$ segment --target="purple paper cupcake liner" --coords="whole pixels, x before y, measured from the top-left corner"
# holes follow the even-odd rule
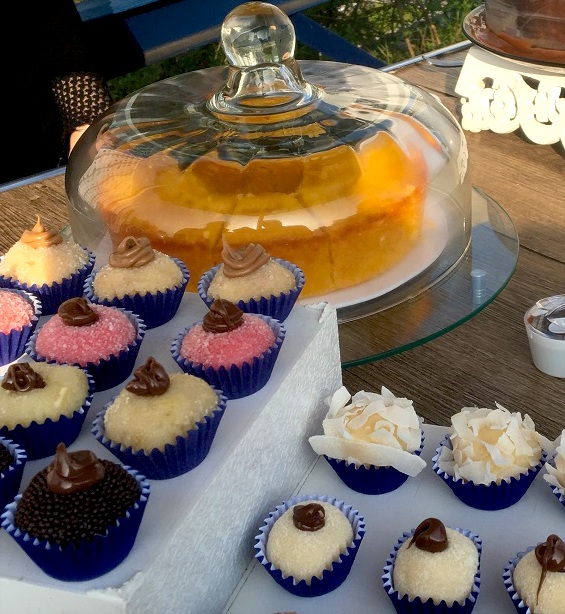
[[[208,454],[214,439],[218,427],[225,410],[227,399],[220,391],[214,390],[218,396],[218,405],[211,415],[207,416],[183,437],[177,437],[175,445],[167,444],[163,451],[156,448],[146,455],[143,451],[133,452],[131,447],[125,448],[120,444],[109,439],[105,436],[104,419],[107,409],[113,402],[108,403],[97,415],[93,423],[92,432],[95,438],[122,462],[142,472],[147,478],[159,480],[172,478],[188,472],[200,464]]]
[[[143,295],[136,294],[132,296],[127,295],[122,298],[106,299],[99,298],[94,294],[93,285],[94,278],[97,272],[92,273],[86,280],[84,286],[84,293],[87,299],[91,302],[107,306],[123,308],[136,314],[144,321],[147,329],[155,328],[171,320],[177,312],[190,277],[189,271],[184,263],[176,258],[172,258],[182,272],[182,281],[180,285],[162,292],[150,293]]]
[[[12,501],[16,495],[18,491],[27,459],[26,451],[16,443],[8,439],[0,437],[0,445],[6,448],[13,458],[13,462],[2,472],[0,472],[0,511],[2,511],[5,505]]]
[[[357,492],[370,495],[376,495],[383,494],[394,491],[407,481],[409,477],[408,475],[391,466],[378,466],[370,465],[368,468],[361,464],[358,468],[354,463],[349,463],[345,460],[333,458],[323,455],[326,460],[339,477],[348,487]],[[420,447],[413,453],[419,457],[423,450],[425,438],[422,431]]]
[[[251,395],[265,386],[270,377],[286,334],[286,330],[283,324],[276,320],[257,313],[255,317],[260,318],[269,324],[275,335],[275,343],[259,357],[254,357],[252,362],[245,362],[240,367],[233,365],[228,368],[223,366],[218,369],[191,362],[180,356],[181,345],[185,336],[194,325],[185,328],[172,343],[171,352],[174,359],[184,372],[197,376],[209,383],[212,387],[223,392],[228,399],[235,399]]]
[[[254,547],[257,551],[255,556],[276,582],[292,594],[303,597],[315,597],[331,592],[340,586],[348,576],[365,533],[365,525],[363,516],[351,506],[334,498],[314,494],[296,496],[276,507],[265,520],[264,524],[260,529],[260,533],[255,538],[256,542]],[[292,576],[284,577],[282,572],[268,561],[266,555],[266,546],[269,534],[276,520],[290,508],[294,505],[306,501],[322,501],[335,506],[343,513],[352,525],[354,537],[346,552],[333,562],[330,569],[323,570],[322,578],[313,577],[309,585],[303,580],[296,582]]]
[[[42,315],[50,315],[56,313],[59,306],[68,299],[82,296],[84,283],[86,278],[92,271],[95,260],[95,255],[87,249],[83,248],[88,255],[88,260],[86,264],[68,278],[63,279],[61,282],[55,282],[51,285],[45,284],[38,286],[37,284],[29,285],[25,283],[21,283],[13,278],[0,275],[0,287],[13,288],[23,290],[37,296],[42,303]]]
[[[240,300],[237,305],[243,312],[257,314],[262,314],[278,320],[282,322],[288,317],[305,283],[305,277],[303,271],[297,266],[285,260],[273,258],[274,261],[282,265],[295,276],[296,284],[296,288],[286,293],[282,293],[258,299],[251,299],[247,301]],[[215,300],[207,294],[211,282],[221,265],[217,265],[203,274],[198,283],[198,294],[209,308]]]
[[[523,601],[520,597],[513,583],[513,576],[514,570],[521,558],[531,551],[535,549],[535,546],[531,546],[526,551],[520,552],[508,562],[503,571],[503,579],[506,590],[516,610],[520,614],[531,614],[531,610]]]
[[[124,467],[136,480],[140,489],[140,497],[124,516],[117,519],[115,525],[108,527],[104,535],[96,534],[92,541],[82,541],[78,547],[72,543],[64,548],[57,545],[52,545],[46,540],[40,540],[20,531],[15,524],[15,515],[21,495],[17,496],[14,501],[7,506],[1,517],[2,526],[34,562],[47,574],[59,580],[68,581],[84,581],[103,575],[117,566],[125,559],[133,547],[150,492],[149,483],[144,476],[128,467]]]
[[[32,305],[34,312],[29,325],[24,326],[20,329],[14,329],[6,334],[0,333],[0,367],[12,362],[24,354],[27,342],[30,336],[34,331],[38,322],[39,318],[42,314],[42,308],[39,299],[33,295],[27,292],[13,288],[3,288],[4,290],[16,293],[26,299]]]
[[[67,446],[71,445],[79,435],[87,413],[91,405],[95,387],[94,381],[91,375],[87,373],[89,389],[86,399],[80,408],[74,411],[71,416],[62,415],[56,421],[48,417],[41,425],[34,421],[27,426],[18,425],[12,429],[5,426],[0,428],[0,437],[5,437],[14,441],[25,449],[27,453],[28,460],[35,460],[54,455],[58,444],[62,442]]]
[[[84,369],[93,377],[95,385],[95,392],[101,392],[109,389],[121,383],[130,375],[133,370],[141,344],[144,338],[146,330],[145,323],[135,314],[120,308],[137,330],[137,335],[133,342],[126,348],[118,353],[96,363],[89,362],[87,365],[73,364]],[[51,364],[67,364],[58,362],[54,360],[48,360],[36,352],[36,342],[40,329],[30,338],[26,347],[26,353],[34,360],[40,362],[47,362]]]
[[[436,449],[436,454],[432,459],[433,469],[446,483],[457,497],[466,504],[477,509],[486,510],[498,510],[507,508],[518,502],[524,495],[546,461],[547,453],[543,451],[540,462],[526,473],[521,475],[517,478],[513,477],[509,479],[502,480],[500,484],[493,483],[489,485],[475,484],[460,479],[456,480],[451,476],[445,473],[438,465],[438,460],[443,446],[452,447],[448,434]]]
[[[414,535],[414,530],[404,533],[392,550],[383,569],[382,582],[385,590],[398,614],[469,614],[473,610],[480,591],[480,562],[482,550],[482,542],[479,536],[466,529],[455,528],[456,531],[472,540],[478,550],[478,566],[474,579],[474,583],[470,594],[463,603],[455,602],[449,607],[443,599],[439,604],[435,604],[432,598],[423,601],[417,596],[411,601],[407,595],[400,597],[399,593],[394,589],[392,577],[396,556],[403,543]]]

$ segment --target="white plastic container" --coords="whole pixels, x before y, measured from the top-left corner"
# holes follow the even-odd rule
[[[565,295],[557,295],[540,300],[527,311],[524,317],[524,321],[534,365],[541,371],[554,377],[565,378]]]

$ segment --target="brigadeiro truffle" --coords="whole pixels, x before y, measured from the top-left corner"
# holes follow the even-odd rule
[[[129,553],[133,546],[149,495],[149,484],[143,476],[112,462],[98,459],[91,450],[68,452],[63,444],[59,444],[52,463],[33,477],[25,491],[10,504],[2,516],[2,525],[37,565],[50,575],[60,580],[81,581],[97,577],[116,567]]]

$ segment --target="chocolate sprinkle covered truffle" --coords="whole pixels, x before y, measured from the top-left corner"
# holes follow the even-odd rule
[[[14,461],[14,460],[8,449],[4,445],[0,444],[0,474],[6,470]]]
[[[91,452],[92,458],[86,459],[87,451],[67,453],[63,445],[59,444],[56,457],[52,464],[34,476],[19,502],[15,518],[17,529],[41,540],[45,539],[64,547],[72,543],[77,546],[84,540],[91,541],[96,534],[104,535],[108,527],[114,525],[117,519],[124,516],[129,508],[133,506],[140,495],[140,489],[135,479],[119,465],[105,460],[98,460]],[[81,482],[80,488],[53,489],[48,478],[61,462],[65,463]],[[85,472],[94,472],[95,477],[85,488],[84,483]],[[78,465],[87,461],[87,467]]]

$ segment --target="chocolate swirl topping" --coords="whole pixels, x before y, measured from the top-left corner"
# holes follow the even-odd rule
[[[302,531],[314,532],[319,530],[325,526],[325,510],[319,503],[310,503],[305,505],[296,505],[293,509],[293,523],[296,528]]]
[[[32,230],[25,230],[22,235],[20,240],[34,249],[42,247],[50,247],[62,243],[63,239],[59,234],[54,231],[45,229],[41,222],[40,216],[37,216],[37,221]]]
[[[216,334],[228,332],[239,328],[243,323],[243,312],[234,304],[224,299],[218,299],[213,302],[208,313],[204,316],[202,326],[204,331]]]
[[[155,253],[151,246],[150,240],[145,237],[136,238],[132,236],[128,236],[123,239],[109,258],[109,263],[112,267],[121,268],[134,268],[143,266],[149,263],[155,259]]]
[[[81,297],[77,297],[68,300],[60,305],[57,312],[65,325],[70,326],[87,326],[97,321],[99,318],[98,314],[93,310],[85,298]]]
[[[83,450],[71,453],[67,452],[65,444],[59,443],[56,450],[55,458],[47,470],[46,478],[48,489],[57,494],[70,494],[91,488],[105,476],[105,470],[103,464],[91,450]]]
[[[158,396],[164,394],[168,389],[170,385],[170,379],[163,366],[152,357],[149,357],[145,363],[134,372],[134,377],[126,386],[126,390],[134,394],[141,396]]]
[[[236,250],[232,248],[224,237],[223,242],[222,258],[224,263],[223,272],[226,277],[231,278],[242,277],[254,272],[270,260],[270,255],[261,245],[252,243],[241,250]]]
[[[536,604],[539,599],[539,595],[545,578],[548,571],[561,573],[565,573],[565,544],[556,534],[551,534],[544,543],[538,544],[535,550],[535,556],[542,568],[536,599]]]
[[[7,371],[2,382],[2,388],[12,391],[19,392],[26,392],[35,389],[45,388],[46,384],[44,380],[40,374],[33,370],[30,364],[26,363],[11,365]]]
[[[436,518],[427,518],[421,522],[415,530],[414,534],[408,546],[408,548],[415,544],[418,549],[432,553],[436,553],[444,551],[448,546],[448,540],[446,530],[444,524]]]

